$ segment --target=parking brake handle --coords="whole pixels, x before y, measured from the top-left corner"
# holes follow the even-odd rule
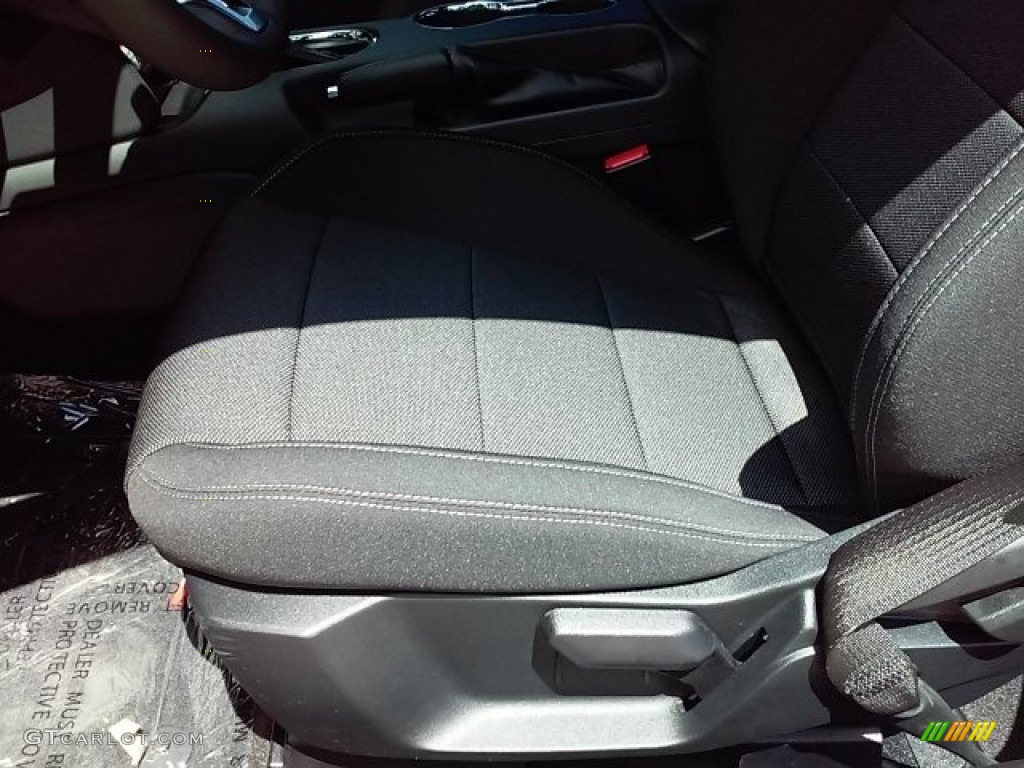
[[[657,91],[664,78],[663,64],[659,58],[644,59],[627,65],[605,69],[550,68],[509,61],[464,48],[445,48],[435,53],[369,64],[344,73],[328,91],[330,97],[341,104],[354,106],[416,100],[440,107],[443,112],[453,112],[446,121],[456,121],[463,111],[483,121],[569,108],[642,95]]]
[[[348,71],[340,77],[336,86],[328,91],[331,97],[351,105],[377,104],[410,100],[432,95],[443,95],[451,92],[457,85],[456,71],[452,63],[450,53],[447,49],[430,54],[413,57],[389,60],[367,65]]]

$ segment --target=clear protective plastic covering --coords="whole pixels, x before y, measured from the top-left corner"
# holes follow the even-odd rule
[[[267,745],[257,733],[268,729],[203,640],[189,614],[182,574],[155,551],[132,521],[121,488],[125,452],[140,389],[137,384],[92,382],[46,377],[17,377],[0,381],[0,768],[28,767],[107,768],[142,766],[149,768],[257,768]]]

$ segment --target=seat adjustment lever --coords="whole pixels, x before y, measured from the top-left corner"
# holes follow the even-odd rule
[[[694,669],[716,653],[722,646],[720,639],[697,614],[683,610],[559,608],[545,614],[542,627],[553,648],[579,667],[594,669],[688,670]]]

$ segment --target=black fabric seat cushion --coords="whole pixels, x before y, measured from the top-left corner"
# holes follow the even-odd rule
[[[229,218],[194,275],[165,358],[148,383],[130,460],[128,490],[135,515],[163,553],[185,567],[242,583],[282,587],[506,592],[636,588],[690,581],[726,572],[846,525],[859,501],[846,429],[818,369],[744,270],[670,237],[576,170],[527,150],[447,136],[380,133],[333,137],[309,148],[284,166]]]

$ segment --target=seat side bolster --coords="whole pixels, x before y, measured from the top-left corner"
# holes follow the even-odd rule
[[[820,538],[823,532],[780,507],[742,499],[669,478],[607,466],[388,446],[267,444],[252,446],[172,445],[148,457],[128,480],[128,494],[143,526],[173,561],[201,572],[263,586],[330,589],[535,592],[643,588],[708,578]]]

